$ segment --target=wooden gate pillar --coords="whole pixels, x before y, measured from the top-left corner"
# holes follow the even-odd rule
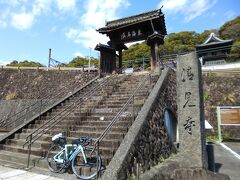
[[[100,51],[100,73],[112,73],[115,69],[116,71],[116,54],[114,49],[107,45],[104,45],[99,43],[95,48],[95,50]]]
[[[151,69],[152,71],[156,70],[160,68],[159,65],[160,67],[160,62],[158,54],[159,45],[163,44],[164,42],[164,36],[155,31],[152,35],[148,36],[147,40],[147,44],[151,47]],[[163,68],[162,66],[161,68]]]
[[[119,70],[123,69],[122,68],[122,49],[118,51],[119,53]]]

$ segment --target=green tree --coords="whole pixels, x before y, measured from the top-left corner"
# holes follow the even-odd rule
[[[228,60],[232,62],[240,61],[240,40],[238,41],[236,41],[233,45],[231,49],[231,50]]]
[[[222,26],[220,27],[219,34],[221,38],[226,39],[232,39],[237,41],[240,40],[240,16],[239,16],[234,19],[227,22]]]
[[[19,61],[14,60],[9,64],[6,65],[9,66],[19,67],[17,66],[22,67],[43,67],[43,65],[38,62],[30,61],[26,60],[18,62]]]
[[[88,66],[89,60],[89,58],[85,57],[86,58],[78,56],[74,58],[67,64],[65,65],[68,67],[84,67]],[[91,57],[91,65],[95,65],[97,68],[99,65],[99,60],[97,58]]]

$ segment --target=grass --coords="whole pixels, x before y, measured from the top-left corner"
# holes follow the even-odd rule
[[[17,95],[17,93],[16,92],[12,92],[8,94],[7,94],[5,98],[7,100],[11,100],[16,99]]]
[[[208,101],[210,99],[210,95],[206,92],[204,92],[204,101]]]
[[[207,138],[207,142],[217,142],[218,141],[218,137],[214,135],[211,135],[207,136],[206,140]]]

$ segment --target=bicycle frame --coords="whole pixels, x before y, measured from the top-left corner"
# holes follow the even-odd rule
[[[80,151],[82,153],[83,157],[85,163],[87,163],[87,159],[84,152],[84,147],[80,145],[72,144],[66,144],[62,150],[60,151],[53,157],[56,162],[60,163],[64,163],[65,160],[67,162],[72,160],[74,156],[75,157]],[[70,157],[68,157],[68,147],[76,147],[76,148],[73,153],[72,153]],[[64,152],[65,150],[65,159],[62,158],[61,156],[62,156]]]

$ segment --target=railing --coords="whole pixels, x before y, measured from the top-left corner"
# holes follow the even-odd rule
[[[62,91],[66,87],[62,87],[59,91],[58,89],[58,93],[53,96],[52,93],[55,91],[53,91],[44,97],[39,100],[36,100],[36,102],[20,110],[16,113],[0,121],[0,127],[4,128],[8,130],[11,130],[18,125],[19,125],[26,119],[33,115],[38,114],[40,115],[43,109],[44,108],[51,104],[53,104],[59,100],[63,95],[66,95],[70,92],[66,92]],[[81,88],[78,86],[76,86],[72,89],[77,89]],[[98,76],[94,78],[91,81],[99,77]],[[15,124],[15,126],[11,126]]]
[[[81,114],[81,102],[82,104],[83,100],[86,100],[94,94],[96,93],[113,80],[114,82],[116,75],[113,75],[109,77],[96,84],[88,91],[81,96],[69,105],[59,113],[53,117],[45,123],[39,127],[27,136],[26,139],[25,143],[23,145],[23,149],[27,144],[28,148],[28,151],[27,168],[29,167],[31,151],[31,146],[34,142],[40,138],[47,132],[51,129],[57,124],[65,117],[71,113],[77,108],[79,108]]]
[[[132,106],[132,123],[134,122],[135,118],[135,113],[134,104],[135,98],[138,92],[143,88],[147,81],[149,81],[149,88],[150,88],[152,84],[151,79],[151,73],[148,73],[145,78],[139,83],[137,87],[127,101],[122,107],[116,115],[111,121],[109,124],[102,133],[97,139],[94,144],[93,152],[96,148],[99,155],[99,150],[100,144],[102,141],[106,136],[117,121],[119,121],[119,120],[121,116],[126,110],[128,108],[131,106]],[[97,174],[97,179],[99,175],[100,174]]]
[[[86,70],[84,71],[88,70],[88,68],[84,68],[80,67],[76,68],[72,67],[60,67],[62,66],[56,67],[50,67],[52,68],[46,67],[31,67],[15,66],[10,66],[0,65],[0,70],[3,69],[9,69],[24,70],[53,70],[58,71],[56,70],[76,71],[82,71]],[[90,71],[94,71],[99,69],[97,68],[91,68],[90,66]]]

